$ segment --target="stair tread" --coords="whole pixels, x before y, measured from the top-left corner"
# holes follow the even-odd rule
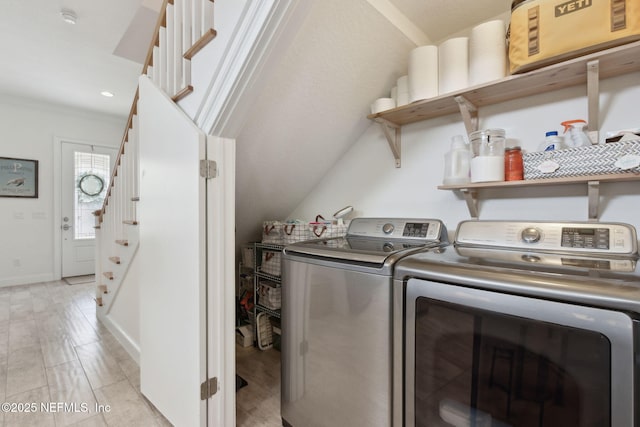
[[[99,285],[98,288],[99,292],[106,294],[108,293],[108,290],[107,285]]]
[[[109,280],[113,280],[114,276],[113,278],[113,273],[111,272],[104,272],[103,275],[105,277],[109,279]]]
[[[212,40],[216,37],[217,33],[213,28],[211,28],[199,39],[184,53],[183,58],[189,60],[193,58],[193,56],[208,44]]]
[[[128,246],[128,240],[116,240],[115,243],[124,246]]]
[[[114,257],[109,257],[109,260],[114,263],[116,264],[120,264],[121,262],[120,257],[116,256],[112,256]]]
[[[132,225],[138,225],[138,221],[136,220],[123,220],[123,224]]]

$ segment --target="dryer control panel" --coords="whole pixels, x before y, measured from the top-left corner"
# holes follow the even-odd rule
[[[433,219],[377,218],[354,218],[350,223],[347,232],[347,236],[353,236],[373,238],[408,240],[418,242],[447,241],[446,228],[440,220]]]
[[[635,228],[629,224],[615,223],[569,222],[534,222],[512,221],[464,221],[459,224],[456,234],[455,244],[462,246],[470,246],[521,249],[532,251],[545,251],[575,253],[587,253],[617,255],[637,255],[637,237]]]

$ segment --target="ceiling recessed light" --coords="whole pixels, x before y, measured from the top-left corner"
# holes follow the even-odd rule
[[[112,92],[108,91],[102,91],[101,94],[102,95],[106,97],[112,97],[115,95]]]
[[[77,14],[72,10],[63,8],[60,13],[64,22],[68,23],[69,24],[76,24],[77,18]]]

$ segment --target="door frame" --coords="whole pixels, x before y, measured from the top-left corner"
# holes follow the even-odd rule
[[[61,202],[62,190],[62,143],[68,143],[119,150],[120,144],[116,145],[111,145],[101,142],[94,142],[69,138],[54,136],[53,153],[53,221],[52,225],[54,233],[53,244],[53,274],[54,280],[62,280],[62,234],[60,226],[62,222],[62,206]],[[113,165],[111,165],[111,171],[113,171]]]

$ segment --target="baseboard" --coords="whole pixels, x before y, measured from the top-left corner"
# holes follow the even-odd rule
[[[57,280],[52,272],[45,274],[33,275],[25,276],[21,276],[4,279],[0,279],[0,287],[6,287],[10,286],[31,284],[43,282],[47,282]]]
[[[138,344],[134,342],[131,338],[120,326],[110,319],[108,315],[106,316],[98,316],[99,319],[103,324],[112,334],[123,347],[139,366],[140,360],[140,349]]]

